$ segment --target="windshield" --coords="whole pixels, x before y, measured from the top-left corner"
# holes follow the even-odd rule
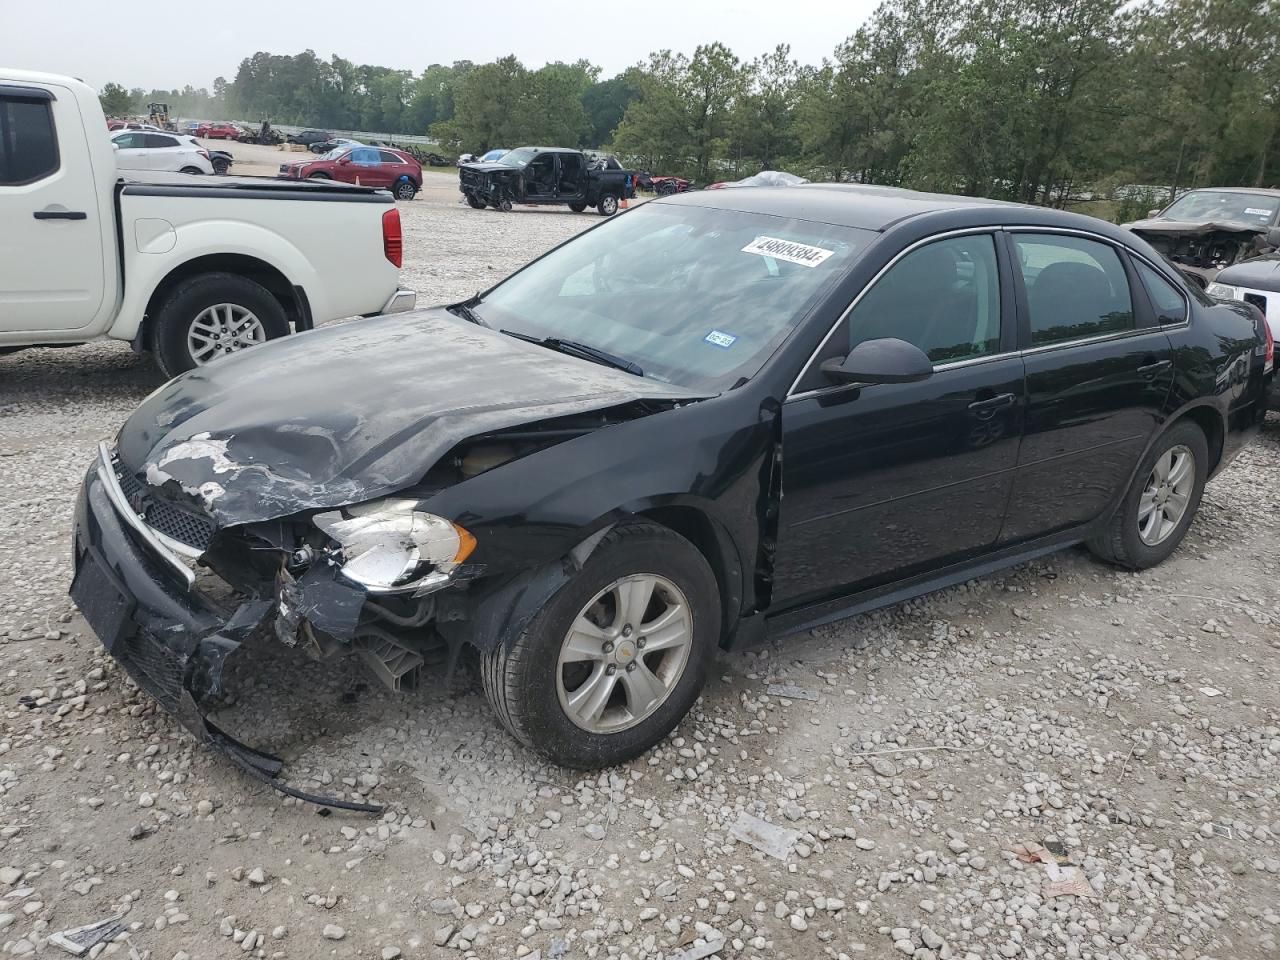
[[[1173,203],[1160,217],[1169,219],[1198,222],[1227,220],[1268,225],[1274,220],[1280,207],[1280,197],[1258,194],[1205,190],[1199,190],[1188,193]]]
[[[538,151],[534,148],[530,147],[523,147],[508,152],[496,159],[496,162],[513,167],[523,167],[535,157]]]
[[[871,231],[774,216],[651,201],[584,234],[520,271],[470,306],[485,325],[530,336],[578,341],[640,366],[645,376],[697,390],[721,390],[754,375],[874,235]]]

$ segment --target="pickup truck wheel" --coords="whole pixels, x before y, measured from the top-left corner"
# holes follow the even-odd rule
[[[586,202],[575,201],[568,204],[568,205],[571,210],[576,213],[584,212],[587,206]]]
[[[245,277],[219,272],[201,275],[181,283],[158,309],[154,324],[154,351],[161,370],[170,377],[247,348],[288,334],[289,327],[282,307],[267,289]]]
[[[642,753],[666,736],[689,710],[701,692],[710,659],[719,645],[720,603],[715,577],[703,555],[688,541],[668,528],[646,523],[617,526],[605,536],[579,572],[549,600],[508,647],[502,645],[480,658],[484,689],[501,722],[518,741],[560,765],[585,769],[616,765]]]
[[[600,197],[598,204],[598,210],[600,214],[607,217],[615,214],[618,209],[618,197],[612,194],[605,194]]]
[[[466,202],[474,209],[484,209],[486,205],[484,201],[475,195],[470,193],[465,194]]]
[[[418,189],[416,185],[410,180],[404,179],[397,182],[394,188],[394,199],[406,201],[414,199]]]

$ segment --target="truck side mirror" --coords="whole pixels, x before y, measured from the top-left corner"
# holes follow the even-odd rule
[[[1153,219],[1157,217],[1161,213],[1160,209],[1152,209],[1147,211],[1147,219]]]
[[[822,372],[834,383],[905,383],[922,381],[932,376],[933,366],[927,355],[916,346],[898,338],[883,338],[862,341],[844,358],[832,358],[820,364]]]

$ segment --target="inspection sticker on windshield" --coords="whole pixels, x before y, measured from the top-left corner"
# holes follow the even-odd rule
[[[1251,215],[1266,217],[1270,216],[1271,212],[1269,209],[1253,208],[1245,208],[1245,213]]]
[[[766,236],[759,236],[741,250],[745,252],[793,263],[808,267],[815,267],[831,256],[835,251],[805,244]]]
[[[713,345],[726,349],[732,346],[738,337],[718,330],[713,330],[704,337],[704,341]]]

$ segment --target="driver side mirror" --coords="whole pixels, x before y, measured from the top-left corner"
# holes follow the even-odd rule
[[[346,155],[340,158],[336,161],[341,165],[346,165],[352,162],[350,155]]]
[[[932,375],[933,366],[928,356],[916,346],[896,337],[862,341],[844,358],[832,358],[821,363],[821,370],[833,383],[844,384],[906,383],[923,381]]]
[[[1159,208],[1155,209],[1147,210],[1147,219],[1153,219],[1157,217],[1161,212]]]

